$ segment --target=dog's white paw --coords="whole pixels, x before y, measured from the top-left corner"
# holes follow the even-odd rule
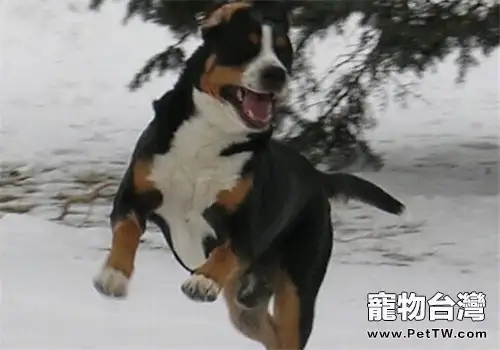
[[[194,274],[187,280],[182,284],[181,289],[186,296],[192,300],[196,301],[205,302],[212,302],[216,300],[220,292],[221,287],[218,283],[211,279],[203,275],[199,274]]]
[[[97,276],[95,276],[93,280],[93,284],[97,291],[102,294],[108,296],[116,298],[124,298],[127,294],[129,280],[124,273],[118,270],[111,267],[104,267]]]

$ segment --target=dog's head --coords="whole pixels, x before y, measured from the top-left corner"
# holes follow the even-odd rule
[[[223,5],[207,16],[201,27],[204,47],[207,51],[198,87],[195,91],[195,104],[217,109],[213,113],[223,113],[224,122],[231,123],[233,127],[237,125],[239,129],[250,132],[266,131],[270,126],[275,107],[286,98],[290,77],[293,54],[293,50],[288,36],[289,26],[287,12],[278,4],[255,3],[240,1]]]

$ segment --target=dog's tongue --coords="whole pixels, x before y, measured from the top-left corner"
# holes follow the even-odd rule
[[[250,118],[257,121],[266,121],[270,119],[272,111],[272,100],[270,94],[261,94],[246,90],[243,98],[242,105],[244,113]]]

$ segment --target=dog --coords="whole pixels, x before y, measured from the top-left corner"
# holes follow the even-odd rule
[[[214,301],[223,290],[232,323],[243,335],[260,343],[267,349],[305,349],[313,327],[315,303],[332,253],[333,231],[330,213],[330,200],[336,197],[356,199],[393,214],[403,213],[404,205],[376,185],[355,176],[341,173],[327,174],[319,171],[305,158],[295,150],[273,138],[273,117],[276,107],[285,101],[288,94],[293,58],[293,50],[289,36],[290,23],[282,3],[237,1],[221,5],[206,18],[201,28],[203,42],[191,56],[174,87],[154,103],[155,116],[140,136],[114,199],[110,220],[113,233],[111,248],[104,264],[93,280],[94,287],[105,296],[125,297],[133,271],[136,252],[147,221],[151,221],[160,227],[176,259],[191,275],[180,288],[192,300],[204,302]],[[274,295],[274,311],[272,315],[268,312],[269,301]]]

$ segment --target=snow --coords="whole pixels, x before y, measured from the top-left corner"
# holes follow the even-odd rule
[[[0,260],[2,283],[2,348],[141,349],[145,348],[192,349],[259,349],[256,345],[240,336],[230,326],[222,300],[209,304],[192,303],[180,291],[180,285],[187,277],[170,254],[166,254],[161,245],[141,245],[129,297],[124,300],[105,299],[92,289],[91,278],[101,264],[110,236],[106,229],[70,228],[27,215],[8,214],[0,222],[3,252]],[[353,349],[421,349],[425,347],[452,349],[470,346],[476,349],[494,349],[498,305],[495,299],[497,273],[495,264],[494,231],[495,210],[479,211],[477,218],[491,228],[474,234],[474,240],[463,237],[477,230],[474,222],[450,224],[442,223],[443,215],[438,211],[434,216],[430,207],[439,210],[444,201],[428,201],[422,214],[431,215],[424,237],[415,237],[418,233],[409,229],[391,230],[360,242],[337,243],[337,255],[333,260],[318,301],[316,328],[310,343],[310,349],[329,349],[333,347]],[[451,294],[473,289],[487,294],[486,321],[478,323],[437,321],[435,325],[427,322],[372,324],[367,323],[366,293],[382,290],[389,292],[411,291],[430,296],[439,291]],[[441,327],[468,330],[487,330],[489,338],[485,340],[464,340],[460,339],[379,341],[367,339],[366,330],[385,329],[399,330],[409,327],[420,329]],[[491,207],[492,200],[473,204]],[[469,245],[469,255],[463,256],[463,247]],[[389,257],[384,261],[381,254]]]
[[[136,21],[121,27],[122,5],[111,2],[98,14],[86,11],[86,0],[30,0],[16,1],[0,0],[1,81],[0,86],[0,150],[2,167],[20,172],[25,178],[17,184],[1,185],[0,199],[8,193],[14,203],[30,207],[29,213],[0,215],[0,322],[1,349],[260,349],[258,345],[237,334],[228,321],[222,299],[210,305],[191,302],[180,292],[180,284],[188,277],[165,247],[162,237],[152,230],[147,232],[138,254],[137,267],[127,300],[110,300],[94,291],[91,281],[104,259],[111,237],[106,221],[109,205],[105,200],[92,214],[95,224],[89,228],[77,228],[51,221],[58,210],[55,197],[59,192],[83,189],[78,179],[121,174],[137,135],[151,116],[151,101],[172,85],[174,74],[165,74],[133,94],[125,88],[132,75],[150,55],[165,46],[170,37],[163,29]],[[451,59],[444,63],[415,90],[427,100],[411,99],[408,109],[392,103],[387,109],[377,111],[379,125],[366,133],[376,150],[382,152],[387,164],[381,171],[360,173],[403,200],[409,208],[409,217],[394,217],[354,202],[345,207],[335,203],[334,218],[336,229],[334,255],[318,300],[315,330],[309,344],[309,349],[499,349],[499,257],[498,112],[500,105],[497,80],[499,56],[497,52],[471,71],[465,85],[454,85],[456,70]],[[479,291],[487,295],[485,322],[459,321],[367,322],[366,294],[381,291],[397,293],[405,290],[430,297],[438,291],[455,296],[458,292]],[[452,328],[456,330],[487,330],[487,339],[367,339],[366,330],[405,330],[410,327],[421,330],[429,328]],[[343,46],[343,40],[331,39],[326,47]],[[332,61],[323,55],[316,60],[319,67]]]

